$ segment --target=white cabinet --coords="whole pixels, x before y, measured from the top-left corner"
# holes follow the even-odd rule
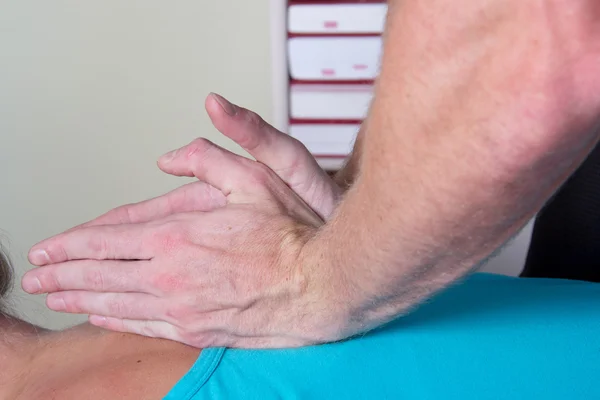
[[[271,29],[272,35],[274,110],[274,122],[276,126],[301,141],[326,169],[338,169],[351,150],[362,121],[366,116],[373,96],[373,83],[379,72],[382,47],[381,35],[383,31],[388,7],[386,1],[364,0],[330,1],[270,0],[272,12]]]
[[[291,86],[290,99],[290,104],[291,118],[296,119],[350,121],[362,120],[366,116],[372,96],[373,89],[373,85],[329,85],[295,84]]]
[[[383,3],[367,4],[346,3],[340,2],[340,4],[317,4],[293,5],[289,7],[288,16],[288,29],[290,33],[328,34],[351,33],[381,33],[383,30],[387,9],[387,4]]]
[[[382,41],[380,37],[293,37],[288,42],[288,56],[291,79],[302,80],[374,80],[379,71],[379,64],[381,53]]]
[[[291,124],[289,134],[303,143],[311,153],[318,157],[345,157],[352,149],[356,135],[360,128],[360,124],[311,124],[302,123],[298,124]]]

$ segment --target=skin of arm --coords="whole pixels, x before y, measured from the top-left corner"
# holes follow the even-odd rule
[[[596,143],[600,106],[600,4],[592,1],[485,1],[463,2],[459,8],[451,2],[390,1],[382,67],[368,121],[353,157],[336,179],[343,182],[358,168],[359,174],[330,220],[302,250],[307,263],[329,275],[321,279],[335,286],[330,290],[346,313],[334,336],[346,336],[371,329],[405,312],[477,267],[522,228],[565,179],[576,169]]]

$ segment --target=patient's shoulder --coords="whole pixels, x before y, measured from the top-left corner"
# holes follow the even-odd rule
[[[111,334],[111,337],[75,345],[74,351],[61,360],[56,360],[56,369],[47,373],[29,388],[27,395],[22,399],[109,399],[156,399],[164,397],[188,371],[199,356],[200,350],[172,342],[121,334]]]

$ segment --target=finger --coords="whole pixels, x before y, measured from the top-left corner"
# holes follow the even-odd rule
[[[261,168],[255,162],[224,149],[203,138],[199,138],[179,149],[169,153],[160,158],[158,165],[164,172],[178,176],[194,176],[218,189],[227,197],[234,188],[238,188],[247,182],[249,177]]]
[[[222,133],[236,142],[252,155],[257,161],[265,165],[277,174],[292,190],[324,219],[330,214],[336,200],[341,194],[341,190],[318,164],[315,158],[300,141],[276,129],[267,123],[257,114],[249,110],[233,105],[219,95],[211,94],[206,101],[206,109],[215,127]]]
[[[234,105],[220,95],[212,93],[206,99],[205,106],[213,125],[223,134],[233,140],[252,155],[256,160],[266,165],[278,174],[289,185],[293,187],[294,175],[305,171],[322,171],[316,160],[300,141],[276,129],[265,121],[257,114],[247,109]],[[303,170],[298,169],[301,165]]]
[[[142,320],[135,320],[121,319],[95,315],[90,315],[89,320],[90,324],[99,327],[113,331],[127,333],[131,333],[153,338],[161,338],[179,342],[183,342],[182,338],[178,332],[178,329],[174,326],[164,321]]]
[[[217,189],[203,182],[194,182],[182,186],[164,195],[138,203],[120,206],[93,220],[70,229],[66,233],[80,228],[101,225],[124,224],[134,224],[146,222],[166,217],[175,213],[182,213],[194,211],[210,211],[225,205],[226,201],[224,195]]]
[[[159,320],[165,313],[163,302],[160,298],[151,295],[140,293],[95,293],[80,291],[67,291],[69,292],[54,293],[47,296],[46,303],[47,307],[54,311],[81,314],[92,314],[101,315],[114,318],[120,318],[140,320]]]
[[[82,261],[74,261],[33,269],[27,272],[22,279],[22,286],[24,291],[31,294],[49,293],[73,290],[84,290],[94,292],[134,292],[151,293],[151,286],[148,282],[147,273],[148,261],[100,261],[84,260]]]
[[[227,332],[219,330],[209,330],[193,335],[188,334],[186,335],[181,334],[181,329],[173,325],[163,321],[145,320],[132,320],[107,317],[96,315],[90,315],[88,320],[92,325],[116,332],[131,333],[153,338],[161,338],[182,343],[196,348],[203,349],[214,347],[226,347],[235,342],[234,337]]]
[[[145,224],[128,224],[124,225],[112,225],[94,226],[82,228],[61,234],[46,240],[34,246],[29,253],[29,261],[34,265],[39,266],[64,262],[74,260],[90,259],[101,260],[110,259],[133,260],[146,260],[152,258],[152,250],[144,243]]]

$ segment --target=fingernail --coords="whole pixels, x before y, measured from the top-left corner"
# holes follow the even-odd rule
[[[48,297],[47,301],[47,305],[51,310],[58,311],[64,311],[66,310],[66,306],[64,300],[61,298]]]
[[[39,249],[32,252],[31,251],[30,258],[30,262],[35,265],[41,266],[50,263],[50,259],[48,254],[45,250]]]
[[[232,116],[233,116],[237,113],[238,109],[238,107],[234,105],[227,100],[223,97],[215,93],[211,93],[211,94],[220,105],[226,113]]]
[[[36,278],[32,278],[24,277],[22,283],[22,287],[24,291],[30,294],[35,294],[41,292],[42,287],[40,281]]]
[[[177,155],[179,151],[179,149],[172,151],[167,153],[160,157],[160,161],[164,163],[168,163],[172,161]]]

